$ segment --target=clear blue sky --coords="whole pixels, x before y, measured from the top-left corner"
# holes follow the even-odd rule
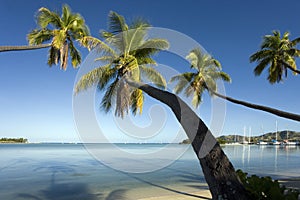
[[[259,77],[253,75],[254,64],[249,64],[249,56],[259,48],[263,35],[270,34],[272,30],[291,31],[291,38],[300,37],[299,9],[300,2],[296,0],[281,1],[277,0],[260,1],[256,0],[250,1],[220,1],[214,0],[198,1],[194,0],[178,1],[159,1],[155,0],[149,1],[115,1],[48,1],[34,0],[18,1],[12,0],[8,1],[0,0],[0,20],[2,27],[0,34],[0,45],[27,45],[26,35],[29,31],[36,27],[34,15],[41,6],[60,11],[63,3],[69,4],[73,11],[81,13],[84,17],[94,37],[98,35],[100,29],[106,29],[108,12],[112,10],[117,12],[129,19],[139,16],[146,18],[154,26],[172,29],[184,33],[197,41],[210,53],[221,62],[224,71],[230,74],[233,80],[231,84],[226,84],[226,94],[230,96],[251,102],[261,104],[296,113],[300,113],[299,90],[300,77],[290,75],[283,83],[271,85],[266,81],[266,72]],[[0,137],[27,137],[31,142],[44,141],[79,141],[73,120],[72,105],[72,90],[77,71],[70,66],[66,72],[61,71],[58,67],[49,68],[46,64],[47,60],[47,50],[42,50],[0,53],[0,76]],[[265,131],[274,131],[276,119],[280,129],[289,129],[299,131],[300,123],[280,118],[270,114],[245,108],[228,102],[225,123],[221,134],[242,133],[244,126],[251,126],[253,135],[258,135],[262,126]],[[178,70],[188,70],[187,66],[178,66],[166,57],[158,57],[160,62],[171,65]],[[210,117],[206,115],[205,104],[209,104],[209,100],[205,98],[202,107],[204,111],[199,113],[207,123]],[[83,49],[83,60],[88,53]],[[116,131],[110,127],[109,131]],[[172,132],[171,128],[166,132]]]

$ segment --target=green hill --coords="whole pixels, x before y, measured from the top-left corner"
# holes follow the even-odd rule
[[[293,131],[287,130],[283,130],[285,131],[278,131],[277,138],[279,141],[288,139],[289,140],[296,141],[300,141],[300,132]],[[232,143],[236,142],[240,143],[244,141],[244,140],[249,141],[248,135],[247,137],[246,135],[245,140],[243,135],[227,135],[223,136],[217,137],[217,139],[219,142],[220,143]],[[270,132],[259,136],[251,136],[251,142],[257,143],[259,140],[270,141],[274,139],[276,139],[276,132]],[[179,143],[181,144],[190,144],[189,138],[183,141]]]
[[[283,130],[285,131],[278,131],[277,138],[277,140],[287,140],[285,139],[300,141],[300,132],[293,131],[287,130]],[[276,139],[276,132],[271,132],[258,136],[251,136],[251,142],[256,142],[260,140],[269,141]],[[237,142],[241,142],[244,140],[244,136],[240,135],[228,135],[224,136],[221,136],[217,139],[224,140],[228,143]],[[247,135],[245,138],[246,141],[249,141],[249,139]]]

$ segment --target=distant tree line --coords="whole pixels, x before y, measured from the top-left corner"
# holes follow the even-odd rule
[[[0,143],[27,143],[28,141],[28,139],[24,138],[1,138],[0,141]]]

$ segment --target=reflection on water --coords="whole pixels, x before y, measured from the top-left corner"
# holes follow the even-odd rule
[[[49,144],[4,145],[0,144],[1,157],[0,168],[0,199],[10,200],[11,199],[85,199],[89,200],[100,199],[116,199],[125,197],[127,192],[135,188],[146,187],[156,187],[161,189],[175,192],[180,188],[185,188],[191,190],[206,188],[201,184],[205,182],[201,169],[191,147],[185,154],[172,164],[163,169],[151,173],[137,174],[129,174],[112,169],[102,164],[89,155],[82,144],[75,145]],[[299,146],[281,146],[233,145],[224,147],[224,151],[232,162],[236,169],[241,169],[251,174],[268,175],[274,178],[286,178],[299,176],[300,172],[300,151]],[[139,145],[133,145],[129,144],[123,146],[131,151],[144,151],[148,146],[147,144]],[[126,165],[126,158],[119,158],[120,165]],[[148,148],[161,148],[161,145],[155,145],[151,144]],[[174,144],[171,148],[182,148],[181,145]],[[103,145],[105,152],[114,152]],[[110,156],[117,157],[118,155],[111,154]],[[158,162],[153,159],[153,163]]]
[[[240,168],[250,173],[262,175],[269,175],[275,177],[291,177],[300,175],[300,170],[299,166],[300,162],[300,151],[299,146],[291,146],[269,145],[233,145],[229,146],[225,146],[224,150],[237,169]],[[237,153],[240,152],[240,154]]]

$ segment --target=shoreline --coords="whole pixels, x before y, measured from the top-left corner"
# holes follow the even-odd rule
[[[188,189],[188,188],[184,186],[180,188],[176,188],[176,191],[166,191],[165,189],[150,187],[142,188],[138,188],[131,190],[125,195],[126,199],[148,200],[186,200],[207,199],[211,199],[211,195],[207,185],[206,183],[202,183],[203,189],[196,190],[194,189]],[[296,177],[294,178],[278,179],[279,183],[284,185],[287,188],[300,190],[300,177]],[[142,193],[144,197],[139,196]]]

